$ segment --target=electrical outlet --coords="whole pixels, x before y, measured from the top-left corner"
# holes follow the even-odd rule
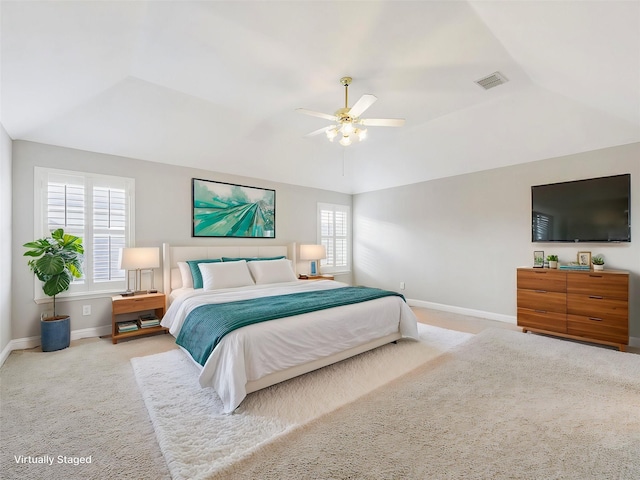
[[[405,289],[405,282],[400,282],[400,289],[403,290]]]
[[[84,317],[85,316],[91,315],[91,305],[83,305],[82,309],[82,313]]]

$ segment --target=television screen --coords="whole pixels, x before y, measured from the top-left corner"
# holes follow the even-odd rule
[[[532,204],[532,242],[630,242],[630,174],[536,186],[531,186]]]

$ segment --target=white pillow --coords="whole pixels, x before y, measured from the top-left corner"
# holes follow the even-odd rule
[[[190,267],[186,262],[177,262],[178,268],[179,268],[182,280],[182,288],[193,288],[193,279]]]
[[[243,261],[231,262],[203,263],[198,265],[203,278],[203,290],[211,290],[246,286],[255,284],[248,269],[246,261],[242,260]]]
[[[254,279],[256,284],[265,284],[296,281],[297,280],[291,264],[290,260],[286,259],[278,259],[280,260],[256,261],[252,261],[248,263],[248,267]]]

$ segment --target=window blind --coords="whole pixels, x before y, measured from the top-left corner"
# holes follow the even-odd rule
[[[350,207],[343,205],[318,203],[318,209],[319,237],[318,242],[326,247],[327,259],[321,260],[321,264],[322,270],[328,273],[333,272],[350,270],[350,262],[349,246],[350,238]]]

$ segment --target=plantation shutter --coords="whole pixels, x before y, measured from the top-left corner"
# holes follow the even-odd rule
[[[36,204],[36,237],[44,237],[50,235],[51,231],[62,227],[66,233],[81,237],[84,248],[83,277],[74,280],[68,294],[118,291],[124,288],[125,272],[118,268],[119,249],[133,244],[133,203],[134,183],[133,179],[35,167],[35,184]]]
[[[350,231],[349,207],[344,205],[325,204],[321,203],[318,206],[319,237],[318,242],[325,246],[328,258],[321,260],[321,267],[323,271],[327,273],[343,271],[348,271],[350,268],[350,257],[349,253]]]

